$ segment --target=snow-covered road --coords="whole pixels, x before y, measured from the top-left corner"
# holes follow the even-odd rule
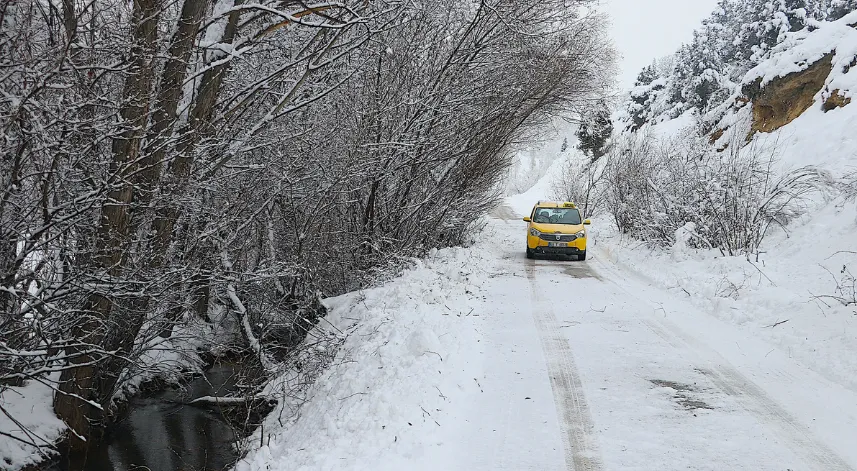
[[[460,439],[474,444],[481,456],[460,469],[576,469],[844,470],[857,468],[857,394],[830,382],[790,361],[787,355],[743,334],[736,329],[698,312],[692,306],[611,265],[597,246],[589,261],[529,260],[516,247],[501,254],[507,275],[490,279],[486,287],[496,320],[485,333],[497,354],[490,355],[493,387],[485,388],[487,397],[474,397],[474,423],[485,422]],[[521,394],[555,407],[536,408],[539,413],[496,414],[500,411],[519,408]],[[522,246],[524,225],[508,220],[493,230]],[[510,392],[503,384],[517,385]],[[520,453],[522,446],[535,452]]]
[[[300,416],[237,469],[613,470],[857,470],[857,393],[810,371],[770,345],[698,310],[687,300],[660,289],[641,276],[612,264],[603,244],[590,247],[590,258],[584,262],[549,259],[526,260],[524,253],[525,224],[506,208],[496,212],[474,247],[462,249],[381,288],[365,292],[357,302],[348,295],[333,302],[333,317],[350,318],[354,341],[347,361],[335,366],[319,380]]]

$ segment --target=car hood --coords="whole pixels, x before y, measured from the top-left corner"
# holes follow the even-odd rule
[[[565,234],[574,234],[579,232],[585,228],[583,224],[574,225],[558,224],[541,224],[533,224],[533,228],[543,233],[552,234],[556,233]]]

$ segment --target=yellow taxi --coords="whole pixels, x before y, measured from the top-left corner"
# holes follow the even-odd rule
[[[534,207],[529,217],[522,218],[529,223],[527,229],[527,243],[526,254],[527,258],[533,258],[537,254],[574,255],[580,260],[586,260],[587,236],[586,226],[591,224],[590,219],[582,220],[580,211],[574,203],[568,202],[545,202],[539,201]]]

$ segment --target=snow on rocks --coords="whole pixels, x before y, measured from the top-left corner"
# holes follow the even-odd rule
[[[773,49],[769,59],[765,60],[747,73],[741,83],[746,85],[760,78],[762,87],[776,78],[804,70],[807,65],[815,62],[831,52],[835,53],[834,66],[834,71],[838,70],[847,74],[845,66],[852,60],[857,52],[857,30],[849,25],[857,22],[857,12],[853,12],[838,20],[831,22],[816,22],[817,29],[808,29],[788,35],[785,40]],[[844,73],[834,73],[831,78],[838,77]]]
[[[732,96],[702,118],[717,123],[715,128],[724,131],[716,141],[718,147],[739,142],[746,138],[750,119],[750,106],[744,106],[744,88],[757,81],[762,88],[775,79],[805,70],[828,54],[832,54],[830,71],[820,91],[813,97],[814,103],[798,117],[773,133],[756,133],[749,148],[756,152],[770,152],[776,154],[780,163],[785,167],[812,165],[820,166],[838,176],[855,170],[854,151],[857,147],[854,129],[857,129],[857,107],[854,103],[832,109],[825,109],[825,103],[835,93],[845,103],[857,90],[857,30],[849,25],[857,23],[857,12],[853,12],[839,20],[831,22],[818,22],[816,29],[789,33],[786,40],[773,49],[769,57],[748,72],[734,90]],[[654,127],[672,126],[665,123]]]

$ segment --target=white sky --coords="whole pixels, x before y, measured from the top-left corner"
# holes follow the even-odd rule
[[[619,85],[623,90],[631,87],[641,69],[656,59],[675,52],[682,43],[688,42],[693,38],[692,33],[713,10],[718,0],[602,0],[604,11],[610,16],[612,36],[619,54]]]

